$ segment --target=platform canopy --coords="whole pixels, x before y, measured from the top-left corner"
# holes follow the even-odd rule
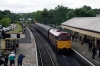
[[[71,19],[62,23],[61,26],[62,28],[66,28],[70,30],[71,30],[84,34],[88,35],[93,37],[100,38],[100,17],[75,17]]]

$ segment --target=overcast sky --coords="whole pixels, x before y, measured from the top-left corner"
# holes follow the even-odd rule
[[[92,9],[96,8],[99,9],[100,7],[100,0],[0,0],[0,10],[3,10],[1,11],[5,10],[9,10],[14,13],[24,13],[33,12],[39,10],[44,10],[42,9],[47,8],[49,10],[50,9],[54,9],[54,8],[58,6],[56,5],[61,5],[71,8],[79,8],[85,5],[92,7]]]

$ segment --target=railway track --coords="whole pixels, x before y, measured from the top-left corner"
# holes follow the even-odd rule
[[[46,42],[44,41],[42,41],[40,34],[39,34],[33,29],[29,27],[30,28],[33,33],[34,31],[33,35],[34,35],[37,46],[38,56],[38,66],[55,66],[55,65],[51,56],[46,46],[45,45]]]
[[[67,66],[82,66],[73,58],[71,57],[73,56],[68,56],[62,55],[60,56],[64,59],[63,60]]]
[[[77,58],[75,58],[71,55],[71,56],[65,56],[65,55],[61,55],[56,52],[55,53],[57,55],[57,60],[56,61],[58,61],[60,65],[55,65],[55,61],[52,60],[54,58],[48,56],[51,56],[53,53],[50,55],[50,53],[49,53],[50,51],[49,52],[47,48],[45,48],[46,46],[45,45],[51,45],[50,44],[46,42],[46,40],[44,40],[44,38],[40,34],[34,31],[33,26],[30,27],[31,30],[33,32],[34,36],[37,43],[37,47],[39,48],[37,50],[38,51],[38,62],[39,62],[39,66],[84,66],[84,64],[83,63],[79,61],[78,63]],[[39,49],[40,47],[42,47],[41,49]],[[37,37],[38,35],[39,37]],[[52,49],[55,50],[55,49]],[[43,47],[44,47],[44,48]],[[49,48],[50,48],[50,47]],[[46,51],[45,51],[46,50]],[[51,60],[50,60],[51,59]]]

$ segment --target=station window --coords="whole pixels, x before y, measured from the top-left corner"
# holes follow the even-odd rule
[[[8,39],[6,40],[5,41],[5,48],[7,49],[11,49],[11,43],[9,39]]]
[[[7,49],[11,49],[12,44],[15,44],[15,40],[6,39],[5,42],[5,48]]]

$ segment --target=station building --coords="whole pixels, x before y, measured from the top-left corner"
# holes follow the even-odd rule
[[[93,40],[94,41],[94,45],[97,46],[99,43],[100,45],[100,17],[75,17],[71,19],[66,21],[61,24],[61,27],[64,28],[68,29],[71,34],[72,35],[73,35],[77,34],[80,41],[83,41],[84,36],[88,38],[87,39]]]
[[[9,38],[1,39],[1,50],[5,49],[9,50],[13,49],[11,48],[12,46],[12,44],[19,44],[19,40],[22,38],[25,38],[25,34],[15,33],[11,34],[10,33],[11,37]]]

